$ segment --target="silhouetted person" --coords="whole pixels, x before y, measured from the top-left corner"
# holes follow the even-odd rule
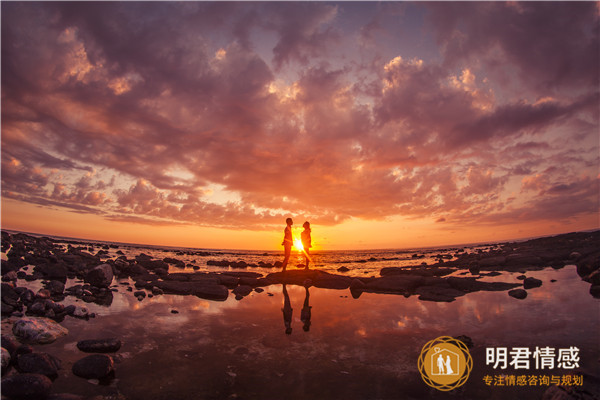
[[[304,251],[305,259],[305,270],[309,269],[310,256],[309,255],[309,250],[312,246],[311,241],[311,232],[310,223],[307,221],[303,224],[304,230],[301,234],[301,239]]]
[[[292,329],[291,324],[292,320],[293,308],[292,310],[290,299],[285,284],[283,284],[284,305],[282,309],[284,321],[285,328],[285,333],[289,335],[292,333]]]
[[[309,291],[308,286],[305,287],[306,293],[305,298],[302,310],[301,311],[301,319],[304,325],[303,326],[303,330],[307,332],[309,331],[311,323],[311,310],[312,306],[309,306]]]
[[[292,229],[293,222],[291,218],[287,218],[286,221],[287,226],[284,230],[284,239],[282,243],[284,247],[284,260],[282,266],[282,272],[285,272],[289,259],[291,255],[291,249],[293,244]]]

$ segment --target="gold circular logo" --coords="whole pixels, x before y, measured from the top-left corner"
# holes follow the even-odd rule
[[[442,336],[426,343],[422,350],[418,360],[418,367],[422,377],[426,384],[441,391],[450,391],[464,384],[467,380],[472,369],[472,359],[466,345],[461,341],[449,336]]]

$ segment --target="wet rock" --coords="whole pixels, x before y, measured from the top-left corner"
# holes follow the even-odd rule
[[[32,353],[19,355],[17,364],[20,371],[26,373],[41,374],[50,377],[56,377],[61,366],[60,360],[46,353]]]
[[[133,294],[134,296],[138,298],[141,297],[142,299],[146,297],[146,295],[145,291],[141,290],[139,291],[135,291]]]
[[[155,286],[151,289],[153,295],[160,295],[164,294],[163,290]]]
[[[534,288],[542,286],[542,281],[538,279],[530,277],[528,277],[524,279],[523,283],[523,287],[526,289]]]
[[[15,322],[13,326],[13,334],[25,341],[33,343],[52,343],[58,338],[64,336],[68,333],[68,330],[53,320],[46,318],[35,318],[25,317]]]
[[[348,272],[350,269],[344,266],[341,267],[336,270],[339,272],[345,273],[343,272]]]
[[[87,379],[101,379],[106,377],[114,371],[114,362],[111,356],[100,354],[94,354],[79,360],[73,364],[72,371],[74,375]]]
[[[591,285],[590,288],[590,294],[595,298],[600,298],[600,285]]]
[[[51,296],[51,292],[47,289],[41,289],[36,293],[35,297],[39,299],[49,299]]]
[[[10,364],[11,358],[11,356],[8,350],[3,347],[1,349],[1,364],[0,362],[2,374],[5,372]]]
[[[195,295],[201,298],[212,300],[222,301],[226,300],[229,295],[227,287],[218,284],[199,281],[195,282],[167,281],[158,281],[155,285],[165,293],[170,294]]]
[[[446,302],[452,302],[458,297],[465,295],[466,293],[462,291],[455,289],[446,287],[434,286],[421,286],[416,289],[416,294],[419,294],[419,300],[425,301]]]
[[[20,344],[14,337],[7,335],[2,334],[4,335],[1,335],[1,347],[5,349],[9,352],[10,356],[13,357],[16,353],[17,349],[19,348]]]
[[[249,295],[252,291],[252,287],[247,285],[241,285],[233,289],[233,294],[237,296],[241,296],[243,297]]]
[[[521,280],[527,279],[526,278],[526,276],[524,275],[520,275],[516,277],[516,279]]]
[[[106,339],[98,339],[82,340],[77,343],[77,348],[83,352],[92,353],[104,353],[115,352],[119,350],[121,346],[121,341],[116,338],[108,338]]]
[[[53,393],[55,394],[51,394],[45,399],[48,400],[82,400],[86,399],[82,396],[68,393]],[[94,399],[98,399],[95,396]]]
[[[163,259],[163,260],[165,263],[174,265],[176,267],[181,268],[185,268],[185,264],[183,261],[173,258],[167,258],[169,257]]]
[[[109,264],[103,264],[96,267],[89,271],[85,277],[84,281],[95,287],[102,288],[106,288],[110,286],[112,282],[114,276],[112,268]]]
[[[50,379],[44,375],[38,374],[24,373],[26,374],[13,375],[2,379],[2,395],[13,399],[42,399],[47,397],[51,389],[52,383]]]
[[[8,272],[2,276],[2,281],[16,281],[18,277],[16,271],[10,271]]]
[[[366,286],[364,290],[385,293],[400,293],[402,294],[414,291],[418,287],[423,285],[425,278],[421,276],[401,275],[393,275],[374,279],[366,284]]]
[[[523,289],[513,289],[508,292],[508,295],[517,299],[525,299],[527,296],[527,291]]]
[[[440,276],[444,276],[455,272],[455,269],[449,268],[444,268],[432,266],[431,267],[414,266],[410,267],[385,267],[380,270],[380,276],[401,275],[423,276],[425,277]]]
[[[172,309],[170,312],[173,314],[177,314],[180,312],[178,310]]]
[[[54,295],[63,294],[65,287],[64,283],[61,282],[56,280],[53,280],[46,284],[46,289],[50,291],[51,295]]]

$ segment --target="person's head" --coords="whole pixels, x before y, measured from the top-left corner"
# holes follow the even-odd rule
[[[287,218],[286,220],[286,224],[289,226],[293,225],[293,220],[291,218]]]
[[[307,220],[305,223],[304,221],[303,227],[304,229],[309,230],[310,230],[310,224]]]

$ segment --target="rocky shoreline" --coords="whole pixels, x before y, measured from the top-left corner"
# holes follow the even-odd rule
[[[110,258],[105,245],[93,245],[70,242],[65,250],[63,241],[23,234],[12,234],[3,231],[1,247],[7,258],[1,264],[2,285],[1,302],[3,319],[12,317],[12,335],[2,333],[2,392],[9,398],[27,398],[76,399],[80,396],[51,394],[52,380],[61,361],[48,354],[33,351],[30,343],[49,343],[68,333],[59,323],[66,318],[90,319],[95,317],[85,306],[61,304],[68,295],[84,302],[110,306],[115,293],[124,287],[140,301],[148,297],[164,295],[190,295],[214,301],[225,301],[232,294],[238,301],[253,292],[262,293],[267,286],[285,284],[350,291],[351,296],[358,299],[364,292],[416,296],[422,301],[452,302],[457,298],[476,291],[507,291],[508,296],[522,300],[527,299],[527,291],[542,285],[542,281],[526,274],[549,267],[557,269],[576,264],[578,276],[590,284],[589,293],[596,298],[600,298],[600,231],[574,233],[520,242],[503,243],[490,250],[470,253],[458,248],[453,257],[439,257],[436,264],[381,268],[379,277],[351,277],[343,274],[349,268],[340,266],[338,275],[318,270],[261,273],[241,270],[248,268],[278,268],[278,263],[249,263],[239,260],[208,260],[207,265],[237,269],[218,272],[169,272],[169,264],[182,269],[187,265],[176,258],[155,259],[143,253],[129,259],[124,255]],[[78,343],[78,347],[82,352],[94,354],[84,356],[73,365],[73,375],[87,379],[110,380],[114,373],[113,353],[120,349],[120,341],[115,338],[89,338]],[[480,281],[481,277],[501,275],[505,271],[521,273],[519,283]],[[35,292],[18,284],[18,279],[43,282],[43,288]],[[78,279],[79,283],[66,288],[67,279]],[[134,287],[127,282],[116,283],[116,279],[131,279]],[[116,244],[108,248],[119,249]],[[95,247],[101,248],[92,255]],[[414,260],[421,258],[415,253]],[[378,262],[374,259],[364,262]]]

